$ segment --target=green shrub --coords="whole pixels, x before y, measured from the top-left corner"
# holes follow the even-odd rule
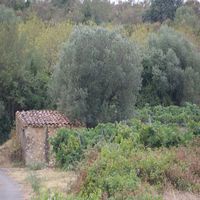
[[[85,198],[89,197],[92,193],[100,191],[108,196],[108,198],[117,196],[121,198],[118,199],[124,199],[128,194],[126,193],[131,193],[137,189],[140,183],[140,179],[137,177],[136,170],[132,167],[132,163],[130,159],[123,155],[123,151],[118,144],[112,144],[103,146],[99,159],[89,168],[87,178],[85,182],[82,190],[82,194]]]
[[[60,129],[55,137],[50,138],[50,142],[53,147],[53,152],[55,153],[56,159],[59,165],[64,168],[70,168],[75,165],[75,163],[79,161],[82,158],[83,154],[83,149],[85,148],[85,144],[83,143],[82,142],[81,137],[76,130],[63,128],[61,129]]]
[[[185,144],[187,141],[192,139],[193,135],[192,133],[187,131],[185,132],[174,125],[165,125],[158,122],[157,122],[150,125],[143,125],[142,130],[141,128],[140,135],[141,143],[142,143],[147,147],[164,147],[177,146],[181,144]]]

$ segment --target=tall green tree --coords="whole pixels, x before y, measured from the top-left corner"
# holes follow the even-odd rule
[[[117,121],[125,119],[132,115],[134,106],[140,85],[141,81],[141,58],[138,47],[115,32],[110,32],[102,28],[77,27],[74,31],[69,41],[64,46],[60,60],[55,70],[52,83],[50,88],[52,96],[54,97],[59,109],[72,119],[77,119],[86,123],[88,127],[94,126],[100,122]]]
[[[11,126],[15,117],[15,113],[17,110],[26,109],[43,108],[47,99],[47,88],[48,76],[43,65],[44,63],[40,53],[33,48],[26,48],[27,43],[26,42],[25,37],[20,37],[18,31],[18,20],[14,13],[13,9],[9,9],[4,6],[0,6],[0,101],[3,109],[1,109],[0,126],[0,133],[2,137],[0,139],[0,144],[4,139],[8,138]]]
[[[157,22],[157,21],[162,22],[168,19],[174,20],[172,19],[174,19],[177,8],[178,8],[183,5],[183,0],[151,0],[150,7],[146,12],[144,16],[144,20],[146,21]]]

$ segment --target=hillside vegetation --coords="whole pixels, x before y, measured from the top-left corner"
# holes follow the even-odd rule
[[[198,196],[200,192],[200,64],[200,3],[196,0],[166,0],[130,1],[114,4],[107,0],[56,0],[48,1],[0,0],[0,144],[6,142],[11,136],[11,130],[15,128],[15,111],[49,109],[58,110],[69,118],[73,122],[81,122],[85,127],[77,129],[60,129],[55,136],[49,139],[52,151],[56,160],[56,170],[73,170],[74,178],[70,187],[70,191],[64,192],[62,187],[56,191],[51,188],[40,187],[38,178],[31,175],[28,179],[35,192],[34,198],[41,200],[140,200],[155,200],[166,199],[166,190],[171,188],[176,191]],[[7,142],[0,150],[0,161],[4,162],[8,156],[12,159],[21,157],[19,146]],[[43,168],[35,163],[30,170]]]

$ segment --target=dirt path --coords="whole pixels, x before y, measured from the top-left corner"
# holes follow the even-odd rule
[[[7,170],[1,169],[0,170],[0,200],[23,200],[23,196],[20,190],[20,186],[16,183],[9,177],[7,176],[6,171]]]

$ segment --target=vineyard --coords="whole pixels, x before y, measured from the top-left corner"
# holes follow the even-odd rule
[[[135,199],[139,200],[152,199],[162,199],[162,193],[167,186],[170,185],[179,190],[188,191],[196,193],[200,193],[200,184],[199,180],[200,174],[200,160],[199,155],[200,151],[199,142],[200,128],[199,130],[200,112],[200,108],[195,105],[187,104],[186,106],[180,107],[174,106],[164,107],[160,106],[152,107],[147,106],[142,109],[136,111],[135,116],[132,120],[129,120],[118,123],[99,124],[96,128],[90,129],[83,128],[75,130],[65,129],[60,129],[57,135],[50,140],[55,154],[58,166],[64,169],[72,169],[80,171],[79,183],[77,185],[78,195],[70,199]]]

